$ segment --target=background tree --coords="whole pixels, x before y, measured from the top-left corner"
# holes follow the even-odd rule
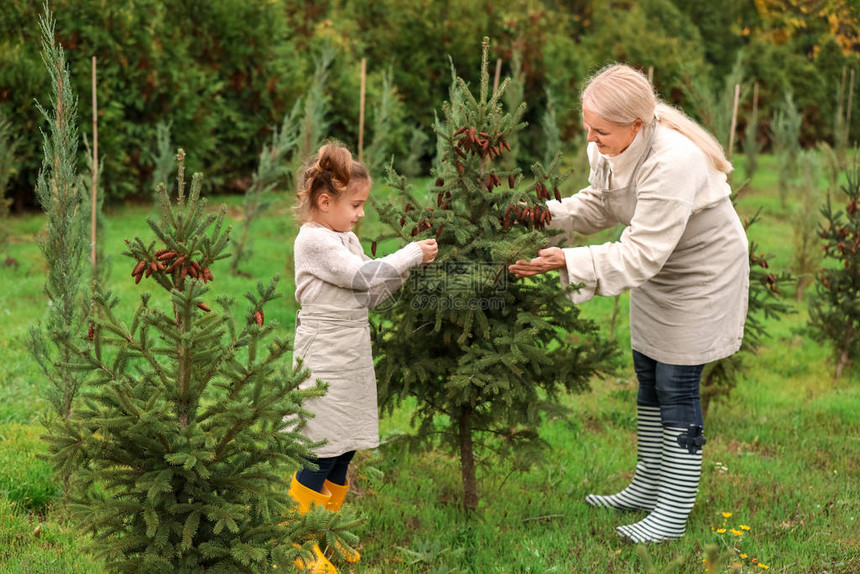
[[[266,196],[280,184],[287,182],[292,183],[289,163],[286,158],[290,152],[294,152],[298,141],[300,101],[297,101],[290,113],[284,116],[280,128],[274,128],[271,143],[264,145],[259,155],[259,162],[250,187],[245,194],[242,209],[243,213],[242,232],[240,238],[232,241],[233,247],[230,270],[233,275],[243,274],[239,268],[240,263],[251,258],[252,246],[248,241],[248,232],[253,222],[266,211],[272,202]]]
[[[0,109],[0,222],[8,216],[11,200],[5,199],[5,192],[10,178],[15,171],[15,151],[20,142],[20,138],[14,135],[12,129],[12,124],[5,118]],[[1,253],[8,238],[8,232],[5,224],[0,227],[0,251]]]
[[[744,166],[746,178],[749,182],[752,180],[758,168],[758,159],[763,147],[759,140],[759,85],[756,81],[754,84],[751,108],[750,114],[747,119],[742,146],[746,161]]]
[[[302,161],[317,151],[328,133],[329,121],[327,116],[330,108],[326,87],[330,67],[335,57],[336,50],[333,46],[325,44],[315,62],[315,69],[312,82],[304,96],[301,104],[304,110],[300,127],[296,152],[293,158],[292,173],[297,173]]]
[[[774,151],[778,159],[778,184],[782,208],[786,209],[788,197],[797,180],[798,175],[797,164],[797,159],[800,152],[800,130],[803,119],[794,102],[792,93],[788,91],[785,95],[783,107],[775,112],[771,126],[774,139]]]
[[[85,374],[71,371],[68,366],[72,359],[74,342],[87,335],[89,301],[84,274],[88,242],[85,226],[88,214],[83,210],[84,200],[76,166],[78,144],[77,99],[72,88],[63,47],[56,42],[55,22],[46,4],[44,14],[39,21],[42,37],[43,59],[51,80],[53,94],[50,108],[36,105],[47,124],[43,138],[43,159],[36,191],[41,205],[47,216],[46,235],[40,246],[48,265],[44,290],[51,303],[48,309],[46,324],[36,323],[30,330],[30,349],[49,383],[45,395],[53,410],[46,414],[45,423],[50,436],[57,432],[57,426],[71,419],[74,401],[86,378]],[[69,487],[68,477],[74,466],[74,458],[57,467],[67,494]],[[58,454],[58,450],[52,442],[51,454]]]
[[[551,164],[561,152],[562,148],[562,142],[557,121],[556,104],[555,97],[551,90],[547,89],[546,94],[547,104],[544,114],[541,119],[541,125],[543,132],[543,138],[545,147],[543,155],[543,162],[547,165]]]
[[[847,170],[847,184],[842,188],[847,197],[845,211],[834,207],[830,197],[821,212],[824,218],[820,228],[820,236],[823,240],[825,267],[821,270],[809,308],[810,319],[809,324],[816,339],[831,346],[836,364],[834,378],[838,379],[845,369],[860,352],[860,166],[856,164]]]
[[[308,3],[297,0],[222,0],[200,6],[177,0],[106,4],[101,0],[65,0],[58,15],[60,40],[66,48],[76,93],[86,93],[91,56],[98,56],[100,87],[105,103],[100,112],[100,147],[105,157],[105,190],[108,201],[149,193],[154,165],[145,147],[155,143],[158,122],[171,121],[180,139],[169,149],[194,144],[196,169],[206,169],[208,192],[244,192],[257,163],[255,154],[270,137],[269,126],[276,124],[313,83],[316,60],[325,46],[336,47],[338,56],[330,65],[326,91],[328,137],[355,144],[357,140],[359,61],[364,56],[375,70],[368,78],[369,97],[381,84],[382,70],[392,65],[393,80],[404,105],[403,126],[431,125],[434,105],[448,89],[448,54],[464,72],[466,81],[477,82],[478,56],[471,47],[474,30],[491,30],[499,38],[490,55],[510,63],[515,49],[521,53],[527,128],[519,133],[518,164],[523,167],[544,155],[540,126],[548,87],[556,97],[559,131],[568,148],[581,129],[577,99],[589,75],[609,61],[620,61],[645,70],[654,66],[654,82],[663,98],[697,115],[683,87],[690,77],[721,86],[739,56],[744,58],[746,76],[761,80],[761,117],[771,117],[786,91],[792,91],[803,120],[800,137],[805,148],[820,140],[834,142],[835,87],[840,85],[843,68],[859,68],[858,15],[845,0],[821,0],[814,11],[798,0],[727,0],[714,7],[690,0],[570,0],[562,3],[530,2],[510,9],[490,0],[462,0],[453,15],[448,4],[418,0],[356,0],[344,3]],[[30,102],[48,96],[51,86],[39,73],[38,36],[29,30],[39,4],[23,0],[7,0],[0,16],[0,106],[23,138],[17,156],[20,167],[8,186],[17,212],[36,205],[33,191],[40,160],[38,118]],[[404,158],[410,143],[409,129],[396,129],[393,155]],[[855,135],[860,127],[857,101],[842,107]],[[763,145],[769,145],[769,133],[761,132]]]
[[[149,199],[152,166],[143,146],[155,140],[157,122],[168,119],[182,139],[177,145],[194,145],[198,161],[205,161],[208,185],[231,190],[234,179],[253,171],[256,157],[247,150],[259,149],[268,136],[268,126],[278,121],[309,84],[304,59],[295,61],[296,44],[281,3],[258,0],[230,0],[194,5],[179,0],[147,1],[132,5],[91,0],[67,0],[56,14],[59,42],[65,46],[75,93],[89,93],[91,56],[99,58],[99,87],[102,97],[99,148],[105,156],[104,180],[108,197],[118,199],[138,193]],[[9,0],[0,14],[0,103],[22,135],[21,171],[11,184],[19,209],[30,203],[35,174],[39,164],[37,117],[31,104],[34,97],[43,100],[50,92],[50,84],[39,76],[38,37],[30,31],[41,3],[22,0]],[[81,121],[90,123],[88,110],[82,110]]]
[[[157,191],[161,185],[169,192],[172,190],[172,171],[175,165],[175,151],[172,143],[171,136],[172,122],[158,121],[156,128],[156,138],[155,149],[150,152],[150,159],[153,165],[152,180],[153,199],[157,201]]]
[[[308,440],[296,432],[303,400],[324,393],[322,382],[307,391],[297,388],[308,372],[291,367],[288,341],[272,336],[277,325],[265,321],[265,306],[276,298],[277,278],[244,295],[249,304],[245,312],[234,318],[234,300],[219,296],[214,312],[205,301],[215,277],[210,267],[227,256],[230,229],[223,226],[224,207],[219,215],[207,214],[201,194],[202,176],[195,174],[188,197],[185,193],[183,154],[180,150],[175,202],[161,188],[161,219],[147,221],[157,239],[147,242],[135,237],[124,254],[134,260],[133,280],[152,278],[164,297],[143,296],[129,323],[122,319],[118,300],[100,289],[94,297],[99,313],[89,344],[68,343],[76,354],[66,369],[93,377],[80,406],[50,436],[55,466],[73,465],[72,513],[86,532],[93,534],[93,547],[112,572],[256,572],[270,570],[273,563],[288,570],[299,554],[308,559],[317,535],[325,535],[333,547],[356,541],[345,529],[355,518],[319,510],[300,517],[286,489],[285,476],[310,454]]]
[[[735,85],[743,83],[743,65],[741,57],[738,57],[731,71],[726,77],[712,82],[707,75],[691,73],[688,78],[688,83],[685,88],[692,103],[696,114],[701,119],[704,126],[714,135],[724,148],[728,150],[734,99]],[[742,89],[740,100],[745,98],[746,89]]]
[[[369,146],[364,151],[364,162],[368,167],[372,175],[381,175],[384,170],[384,166],[391,161],[399,135],[398,128],[402,125],[404,110],[397,88],[393,83],[393,72],[391,68],[383,72],[381,89],[378,99],[372,107],[373,111],[371,128],[372,138]]]
[[[802,178],[798,188],[800,196],[800,201],[791,218],[793,233],[794,247],[792,271],[796,278],[796,288],[795,297],[796,301],[802,301],[806,286],[813,280],[821,259],[821,253],[818,243],[818,232],[820,217],[821,193],[818,185],[821,173],[820,164],[815,151],[805,150],[798,155],[798,169]]]
[[[417,442],[438,440],[459,455],[465,508],[474,510],[478,504],[476,463],[483,451],[508,456],[520,467],[534,462],[540,441],[536,430],[543,416],[564,411],[557,402],[560,394],[585,389],[590,378],[603,370],[615,347],[598,339],[596,325],[581,318],[555,277],[541,276],[521,281],[508,280],[507,264],[531,255],[548,242],[543,230],[550,218],[545,206],[560,178],[554,174],[555,163],[546,170],[538,164],[533,166],[534,180],[525,184],[519,169],[507,170],[500,167],[511,132],[520,130],[523,107],[505,114],[501,103],[508,81],[493,95],[489,95],[488,40],[484,40],[480,88],[474,94],[460,77],[456,80],[454,102],[443,105],[443,116],[434,126],[444,152],[432,193],[436,205],[425,205],[403,178],[392,174],[392,184],[399,193],[389,203],[376,202],[380,217],[400,240],[437,236],[441,244],[438,260],[422,272],[415,272],[391,310],[378,317],[375,348],[379,358],[381,408],[390,409],[409,396],[418,400],[413,417]]]
[[[407,156],[400,164],[400,171],[407,177],[418,177],[422,172],[422,159],[426,151],[427,144],[430,139],[426,132],[421,129],[421,126],[415,126],[412,130],[412,134],[410,139],[409,152]]]

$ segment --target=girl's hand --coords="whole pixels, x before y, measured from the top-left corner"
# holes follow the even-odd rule
[[[557,247],[552,247],[538,251],[538,257],[527,261],[525,260],[519,260],[509,266],[509,271],[519,278],[530,276],[566,267],[566,260],[563,250]]]
[[[438,249],[437,241],[434,239],[428,239],[417,242],[423,254],[422,263],[427,264],[431,263],[437,255]]]

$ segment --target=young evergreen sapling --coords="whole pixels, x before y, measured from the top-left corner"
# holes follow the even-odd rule
[[[551,217],[544,203],[555,195],[561,178],[555,174],[556,161],[545,170],[539,163],[533,166],[534,180],[525,183],[519,169],[503,169],[500,162],[509,152],[511,134],[522,129],[523,104],[511,113],[504,112],[502,105],[507,79],[495,94],[489,95],[488,39],[484,40],[479,94],[473,94],[463,80],[457,77],[450,102],[443,105],[444,118],[435,122],[441,154],[435,186],[429,191],[434,205],[425,205],[404,179],[392,173],[391,184],[398,192],[389,203],[376,202],[381,219],[401,241],[437,237],[441,248],[435,264],[414,273],[390,309],[378,318],[375,347],[379,360],[381,407],[388,410],[409,396],[418,401],[413,416],[417,442],[433,442],[435,437],[459,456],[465,508],[474,509],[479,505],[476,465],[484,452],[507,456],[517,467],[527,467],[541,451],[537,429],[544,415],[564,411],[557,401],[562,394],[584,390],[592,376],[603,371],[615,346],[599,339],[596,324],[582,318],[555,277],[543,275],[515,282],[506,267],[518,259],[532,256],[551,240],[544,231]]]
[[[842,187],[847,199],[844,212],[834,207],[829,197],[821,212],[824,218],[819,233],[823,243],[824,258],[827,264],[821,269],[809,307],[810,323],[814,337],[819,341],[827,343],[831,346],[836,364],[834,379],[839,379],[845,370],[860,353],[860,165],[856,164],[847,170],[847,184]]]
[[[48,125],[43,134],[43,158],[37,181],[36,195],[47,217],[46,235],[40,246],[48,265],[45,288],[50,303],[45,327],[38,323],[31,328],[30,349],[50,384],[45,396],[54,409],[45,419],[49,434],[56,419],[67,420],[71,418],[74,400],[85,378],[83,374],[70,371],[66,366],[71,360],[74,341],[86,336],[89,302],[84,274],[87,253],[86,214],[83,209],[84,200],[76,166],[78,149],[77,98],[72,89],[64,51],[55,38],[55,20],[46,5],[45,13],[40,19],[44,62],[51,78],[52,100],[49,109],[37,104],[38,109]],[[67,467],[60,472],[67,479]]]
[[[253,178],[251,186],[246,192],[243,203],[243,222],[241,237],[233,240],[233,251],[231,259],[231,275],[245,274],[239,269],[239,264],[251,258],[252,251],[248,236],[251,225],[257,219],[271,206],[271,200],[266,196],[280,184],[289,180],[290,172],[289,164],[286,159],[289,153],[294,150],[298,142],[298,118],[301,102],[297,101],[290,113],[284,116],[280,129],[275,128],[271,143],[264,146],[260,153],[258,166]]]
[[[244,295],[249,304],[245,312],[234,317],[234,302],[226,296],[214,298],[209,284],[218,279],[210,269],[227,255],[230,229],[223,226],[224,207],[218,216],[206,213],[200,174],[194,175],[189,196],[185,197],[184,154],[180,150],[176,200],[160,189],[161,217],[148,223],[156,239],[127,241],[126,255],[134,261],[131,275],[136,284],[147,278],[156,284],[162,297],[145,295],[127,323],[116,299],[100,289],[93,297],[99,313],[90,345],[79,347],[68,371],[91,374],[89,389],[72,417],[52,439],[57,464],[74,461],[72,505],[73,515],[93,538],[93,546],[112,572],[270,572],[273,564],[288,570],[299,555],[310,560],[313,543],[322,534],[333,548],[349,548],[356,538],[346,530],[356,524],[353,515],[316,510],[300,516],[287,492],[288,473],[300,465],[312,446],[297,430],[304,400],[324,393],[321,382],[307,391],[297,388],[308,372],[291,367],[288,341],[274,336],[276,325],[265,318],[265,307],[276,298],[277,278]]]

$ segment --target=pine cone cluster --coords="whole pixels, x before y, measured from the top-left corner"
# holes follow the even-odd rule
[[[171,277],[175,286],[187,276],[201,279],[206,283],[215,279],[209,268],[205,268],[199,263],[168,249],[160,249],[155,251],[154,256],[151,260],[141,260],[135,266],[131,274],[137,285],[143,277],[149,277],[154,273],[163,273]]]

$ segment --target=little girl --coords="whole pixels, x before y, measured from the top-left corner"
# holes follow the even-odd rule
[[[300,174],[298,198],[300,219],[303,223],[294,244],[296,298],[300,306],[296,324],[294,354],[312,374],[302,385],[313,386],[318,378],[328,383],[328,392],[322,397],[309,400],[302,406],[313,414],[301,432],[313,441],[326,441],[315,452],[317,458],[311,460],[318,469],[303,468],[293,476],[289,492],[299,503],[299,510],[304,513],[315,503],[335,512],[340,509],[348,489],[347,468],[356,450],[373,448],[379,445],[376,383],[371,347],[367,310],[383,300],[404,283],[411,268],[432,262],[438,251],[435,239],[417,241],[384,258],[373,260],[366,256],[352,228],[363,217],[372,182],[367,169],[340,144],[330,143],[320,148],[318,154],[307,160]],[[315,546],[316,563],[305,566],[315,572],[337,572],[319,549]],[[358,553],[346,558],[358,562]]]

